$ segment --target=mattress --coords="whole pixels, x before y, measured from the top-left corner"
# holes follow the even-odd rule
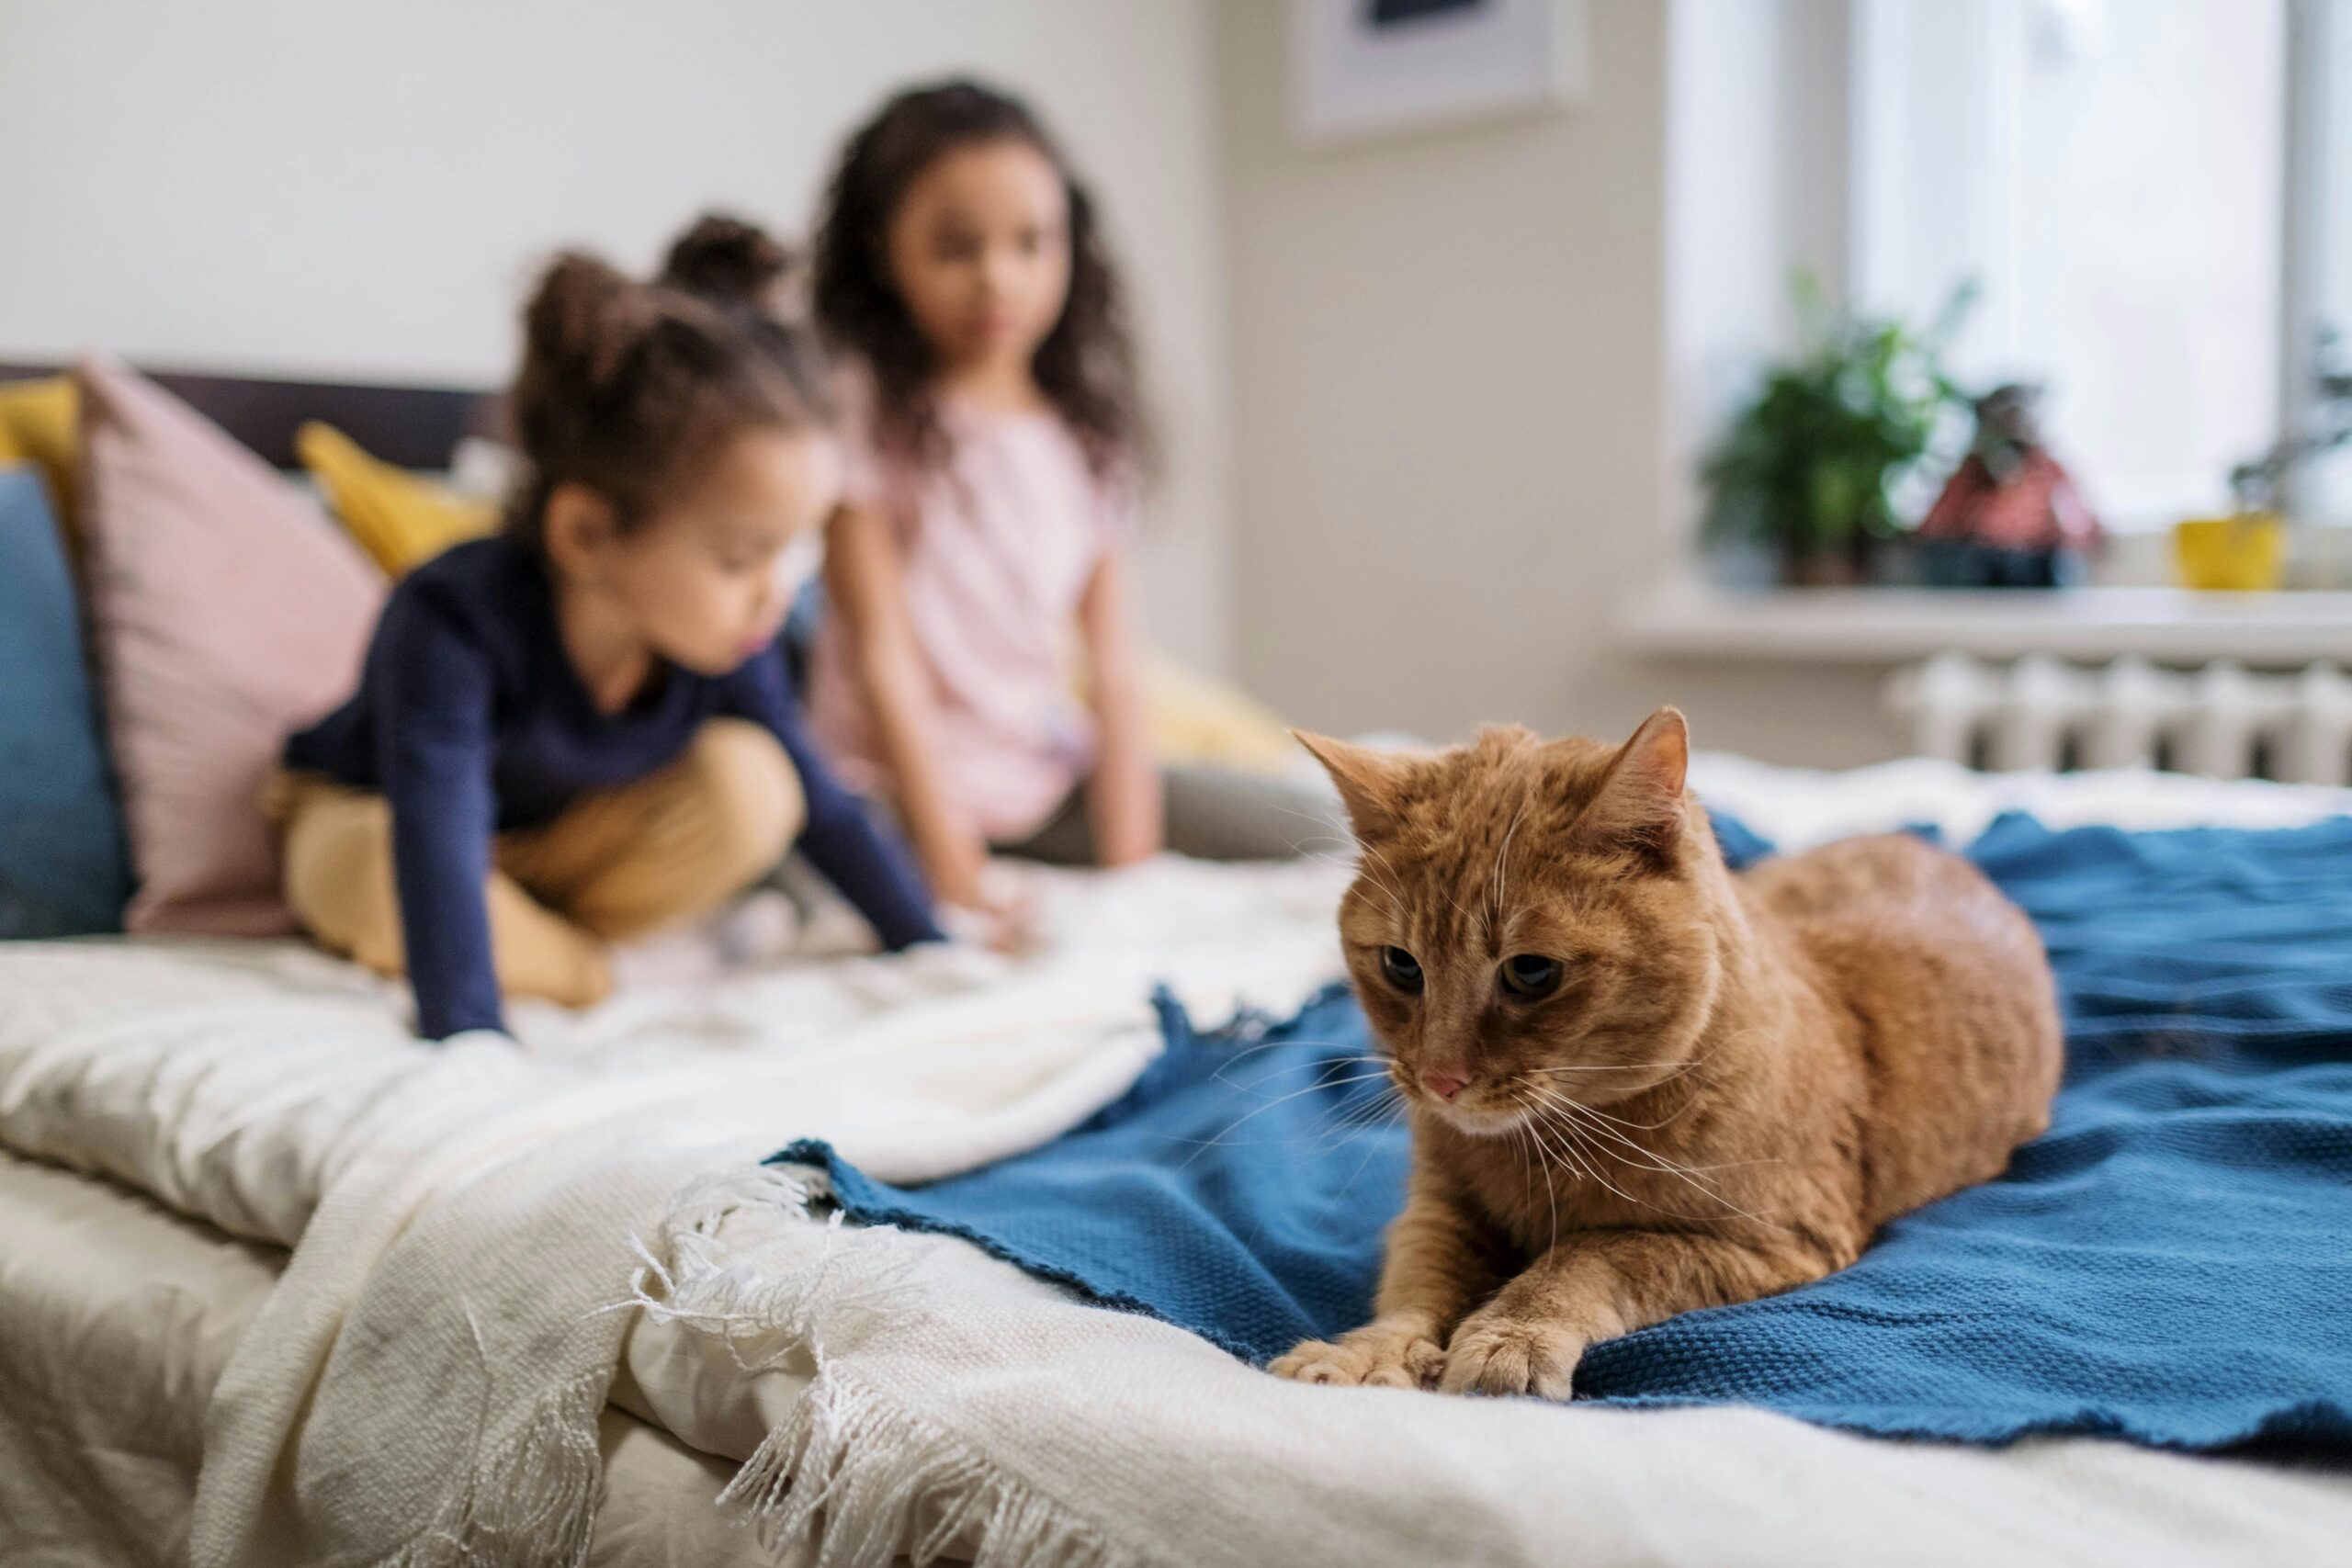
[[[0,1560],[10,1568],[110,1568],[181,1562],[198,1469],[204,1404],[235,1342],[273,1282],[284,1256],[275,1248],[236,1241],[109,1183],[0,1154]],[[2089,1441],[2026,1443],[2003,1460],[1965,1450],[1897,1444],[1920,1466],[1945,1462],[1962,1483],[1990,1461],[2016,1472],[2003,1491],[2059,1504],[2081,1524],[2120,1507],[2143,1523],[2159,1520],[2186,1562],[2260,1561],[2245,1553],[2270,1525],[2272,1543],[2298,1537],[2324,1554],[2324,1538],[2279,1526],[2311,1525],[2352,1503],[2352,1477],[2278,1453],[2253,1461],[2199,1460]],[[717,1568],[806,1561],[769,1553],[714,1503],[733,1462],[692,1451],[665,1431],[614,1408],[601,1425],[607,1485],[590,1562],[599,1568]],[[1756,1452],[1754,1475],[1716,1477],[1715,1495],[1724,1502],[1799,1477],[1779,1440]],[[1758,1416],[1758,1432],[1778,1439],[1864,1450],[1866,1443]],[[2049,1536],[2019,1518],[2020,1541]],[[1703,1413],[1680,1412],[1666,1419],[1704,1420]]]

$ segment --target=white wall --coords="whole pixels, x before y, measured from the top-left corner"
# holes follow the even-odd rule
[[[1793,274],[1801,268],[1833,299],[1843,293],[1847,258],[1846,0],[1681,0],[1668,11],[1665,243],[1668,443],[1678,489],[1669,494],[1669,523],[1695,524],[1704,502],[1696,471],[1723,422],[1753,390],[1761,363],[1794,345]]]
[[[1340,729],[1392,726],[1452,737],[1480,718],[1604,722],[1585,704],[1585,676],[1623,560],[1645,551],[1658,515],[1662,11],[1645,0],[1596,5],[1591,98],[1577,111],[1332,148],[1298,145],[1285,116],[1283,6],[1232,0],[1222,10],[1233,246],[1238,658],[1244,677],[1303,722]]]
[[[794,231],[804,227],[839,136],[894,85],[949,70],[982,73],[1032,96],[1098,186],[1132,280],[1174,461],[1144,547],[1146,610],[1159,638],[1188,658],[1216,665],[1225,657],[1226,313],[1208,0],[1104,5],[1093,0],[408,0],[368,6],[300,0],[215,0],[187,6],[107,0],[0,0],[0,358],[59,357],[86,346],[176,367],[490,385],[509,369],[514,306],[536,260],[558,243],[586,243],[640,265],[695,210],[723,203]]]
[[[1790,261],[1831,262],[1841,189],[1774,184],[1773,141],[1816,153],[1840,113],[1781,78],[1822,45],[1828,0],[1593,0],[1591,96],[1571,112],[1329,150],[1299,146],[1284,118],[1283,6],[1227,0],[1221,8],[1234,354],[1236,650],[1241,676],[1299,722],[1330,729],[1397,727],[1451,739],[1488,719],[1521,720],[1550,731],[1623,734],[1660,701],[1684,705],[1701,743],[1823,765],[1871,760],[1897,749],[1870,672],[1636,661],[1623,655],[1613,619],[1680,554],[1693,506],[1688,465],[1735,370],[1770,340]]]

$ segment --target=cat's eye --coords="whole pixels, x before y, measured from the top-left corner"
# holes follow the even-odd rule
[[[1532,999],[1547,996],[1558,988],[1563,974],[1563,967],[1559,960],[1537,954],[1518,954],[1506,959],[1501,966],[1500,976],[1504,987],[1516,996]]]
[[[1388,946],[1382,949],[1380,954],[1380,966],[1384,977],[1397,989],[1411,994],[1418,994],[1423,987],[1423,973],[1421,967],[1411,953],[1399,947]]]

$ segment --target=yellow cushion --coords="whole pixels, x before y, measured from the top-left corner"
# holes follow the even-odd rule
[[[78,403],[71,377],[61,377],[0,384],[0,462],[28,462],[40,470],[49,491],[69,560],[79,564],[77,491]]]
[[[389,577],[396,578],[454,545],[487,534],[497,525],[498,506],[492,502],[461,496],[445,487],[375,457],[331,426],[311,421],[297,432],[297,455],[325,492],[330,507],[346,530]]]
[[[1155,751],[1163,763],[1212,764],[1252,773],[1281,773],[1294,761],[1298,750],[1282,723],[1269,711],[1239,690],[1185,670],[1161,655],[1151,654],[1145,660],[1144,684]]]

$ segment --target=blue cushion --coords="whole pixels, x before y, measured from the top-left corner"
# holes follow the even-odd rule
[[[29,468],[0,467],[0,938],[60,936],[119,930],[130,875],[118,801],[86,672],[74,592],[43,486]]]

